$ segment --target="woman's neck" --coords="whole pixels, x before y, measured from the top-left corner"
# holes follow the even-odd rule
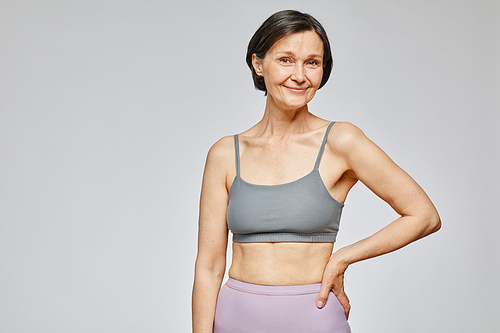
[[[279,136],[284,137],[299,133],[307,132],[310,128],[310,123],[315,117],[308,110],[308,106],[306,105],[297,109],[282,109],[270,103],[268,99],[263,117],[259,123],[260,131],[260,135],[265,136]]]

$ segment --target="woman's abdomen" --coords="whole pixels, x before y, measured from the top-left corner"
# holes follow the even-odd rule
[[[285,285],[299,285],[316,283],[321,282],[324,268],[329,260],[333,247],[333,243],[239,243],[233,242],[233,251],[232,264],[228,274],[233,279],[253,284],[282,286]]]

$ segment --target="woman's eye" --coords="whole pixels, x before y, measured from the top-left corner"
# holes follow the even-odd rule
[[[319,65],[319,62],[315,60],[311,60],[307,63],[310,65],[316,66]]]
[[[287,58],[283,57],[285,58],[280,58],[280,62],[286,63],[290,63],[292,61],[288,58]]]

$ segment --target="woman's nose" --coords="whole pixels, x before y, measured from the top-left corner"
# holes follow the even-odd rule
[[[305,81],[305,76],[303,66],[297,63],[298,64],[295,64],[293,72],[291,78],[293,78],[291,79],[300,83]]]

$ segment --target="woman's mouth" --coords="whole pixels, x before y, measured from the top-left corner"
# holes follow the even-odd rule
[[[285,86],[285,88],[286,88],[290,91],[294,93],[302,93],[306,91],[308,89],[305,87],[295,87]]]

